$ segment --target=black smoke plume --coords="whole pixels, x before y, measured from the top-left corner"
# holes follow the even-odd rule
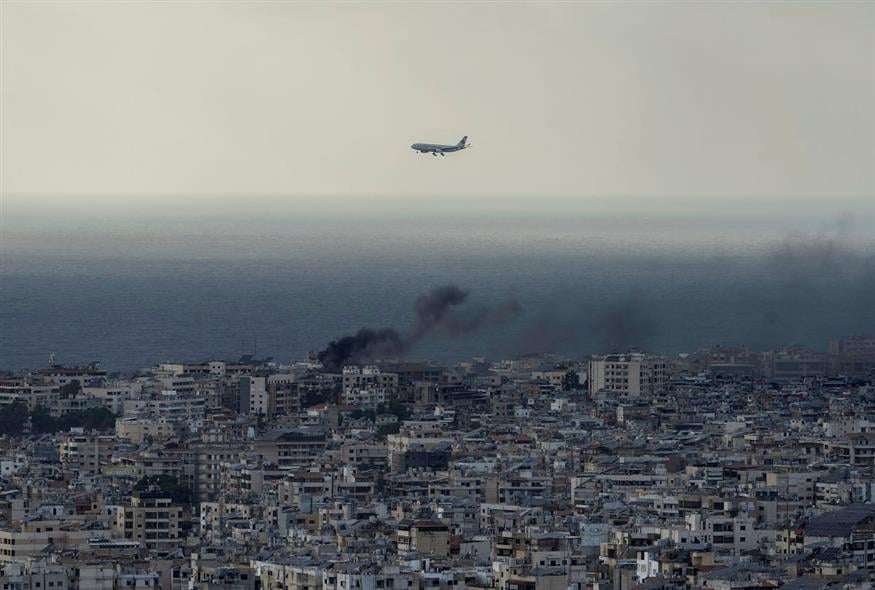
[[[328,371],[339,371],[346,364],[352,361],[375,358],[380,355],[396,355],[405,350],[405,345],[403,340],[396,330],[389,328],[376,330],[363,328],[353,335],[348,335],[330,342],[326,348],[318,353],[318,359]]]
[[[416,316],[416,323],[407,339],[415,342],[430,331],[444,320],[451,307],[463,304],[468,296],[467,292],[453,285],[438,287],[427,293],[419,296],[414,305],[414,309]]]
[[[468,292],[454,285],[440,286],[419,296],[414,303],[415,320],[413,325],[404,336],[393,328],[373,329],[363,328],[353,335],[348,335],[330,342],[327,347],[318,354],[318,359],[326,370],[333,372],[341,371],[344,365],[376,359],[380,356],[402,356],[423,338],[432,332],[439,331],[451,336],[460,336],[483,327],[507,321],[522,311],[520,305],[515,300],[510,300],[499,306],[482,306],[459,310],[467,302]]]

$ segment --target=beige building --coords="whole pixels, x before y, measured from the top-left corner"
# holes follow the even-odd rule
[[[27,404],[28,410],[32,411],[38,406],[50,409],[56,405],[59,399],[59,386],[54,384],[37,384],[31,383],[24,379],[13,378],[0,380],[0,407],[17,403]]]
[[[449,556],[450,544],[449,527],[444,523],[428,520],[413,521],[408,519],[399,523],[397,530],[397,544],[399,552],[410,551],[423,555],[439,556],[444,557]]]
[[[30,559],[0,565],[0,579],[5,589],[38,590],[64,590],[68,589],[67,569],[62,566],[50,563],[43,559],[36,560]]]
[[[663,358],[637,353],[615,354],[596,357],[589,361],[588,373],[590,395],[605,391],[628,397],[649,396],[664,391],[668,381],[667,361]]]
[[[88,538],[98,536],[102,533],[108,536],[109,531],[91,530],[84,529],[81,522],[66,520],[35,520],[24,521],[19,527],[0,529],[0,562],[10,562],[37,555],[50,545],[54,546],[56,550],[71,549],[84,550],[88,548]]]
[[[179,522],[182,517],[182,508],[172,503],[171,499],[154,492],[134,492],[131,497],[131,505],[117,506],[114,530],[116,536],[143,542],[149,550],[170,550],[175,548],[180,544],[179,531]]]
[[[209,501],[217,498],[223,483],[222,473],[226,464],[239,462],[243,451],[247,445],[243,442],[201,441],[194,441],[175,452],[164,452],[168,456],[176,456],[183,462],[183,479],[179,482],[193,489],[196,497],[200,501]]]
[[[114,436],[96,434],[92,432],[86,433],[80,428],[75,428],[61,436],[59,451],[60,460],[65,469],[74,470],[80,473],[94,475],[100,473],[102,466],[110,464],[116,441]]]
[[[294,415],[302,411],[302,393],[298,383],[295,382],[292,375],[282,374],[278,375],[272,375],[267,378],[267,387],[269,402],[269,410],[272,415]]]
[[[345,443],[341,448],[341,460],[343,464],[358,466],[380,466],[385,467],[388,463],[388,456],[389,452],[386,444],[364,443],[352,442],[354,443]]]
[[[175,432],[173,424],[162,418],[158,417],[125,417],[116,419],[115,429],[117,438],[128,440],[136,444],[142,444],[145,440],[149,439],[158,441],[170,439],[174,436]]]
[[[316,427],[302,427],[295,429],[280,429],[267,432],[253,443],[253,451],[262,457],[263,461],[283,468],[298,466],[309,466],[322,455],[327,445],[327,434],[323,429]]]

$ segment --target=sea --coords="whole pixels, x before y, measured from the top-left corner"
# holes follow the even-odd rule
[[[107,370],[128,373],[165,361],[198,361],[254,355],[284,363],[305,358],[332,340],[365,327],[411,330],[417,297],[435,287],[455,284],[469,295],[453,314],[513,308],[515,313],[483,315],[492,319],[469,331],[433,328],[406,354],[409,359],[449,362],[474,357],[499,358],[544,351],[572,357],[631,349],[676,354],[715,344],[739,344],[762,350],[796,343],[824,350],[829,339],[875,332],[875,199],[628,199],[352,199],[210,198],[153,207],[145,196],[134,205],[66,202],[51,207],[39,202],[4,203],[0,230],[0,370],[44,367],[51,359],[71,366],[98,361]]]

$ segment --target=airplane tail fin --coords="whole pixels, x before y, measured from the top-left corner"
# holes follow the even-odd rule
[[[459,147],[464,147],[466,144],[468,136],[464,136],[459,142],[457,145]]]

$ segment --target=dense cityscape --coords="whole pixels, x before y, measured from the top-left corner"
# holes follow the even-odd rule
[[[95,364],[67,367],[51,358],[44,369],[2,373],[0,392],[2,441],[0,507],[0,576],[4,589],[56,590],[117,588],[347,590],[606,590],[694,588],[868,588],[875,565],[875,338],[855,337],[830,341],[822,352],[795,347],[765,352],[724,345],[672,356],[630,351],[571,360],[543,354],[494,361],[478,358],[452,365],[373,358],[341,363],[316,356],[288,364],[247,356],[235,361],[165,362],[126,376]]]
[[[875,0],[489,0],[0,0],[0,590],[875,590]]]

